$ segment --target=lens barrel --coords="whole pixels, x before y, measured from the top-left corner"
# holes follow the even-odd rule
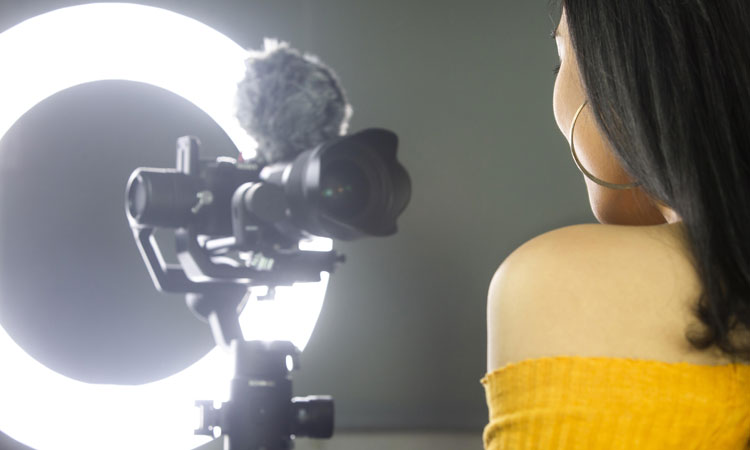
[[[369,236],[388,236],[397,232],[396,220],[408,204],[411,194],[410,176],[396,158],[398,139],[394,133],[381,129],[368,129],[358,133],[340,138],[299,154],[294,160],[249,169],[223,159],[190,164],[190,170],[141,168],[135,170],[129,179],[126,191],[126,210],[131,221],[140,226],[175,228],[191,227],[205,235],[230,236],[235,232],[232,216],[241,213],[250,227],[257,218],[262,218],[263,226],[275,227],[276,232],[293,239],[313,235],[342,240],[352,240]],[[247,183],[256,184],[257,194],[273,193],[283,205],[271,208],[265,197],[232,205],[237,190]],[[197,161],[197,148],[194,148],[189,161]],[[259,185],[271,184],[276,189],[266,189]],[[178,153],[178,168],[187,164],[181,164]]]
[[[411,193],[411,183],[407,172],[396,158],[398,142],[397,136],[388,130],[368,129],[350,136],[346,136],[311,150],[301,153],[292,163],[279,163],[264,168],[259,175],[263,180],[283,187],[288,201],[290,219],[296,228],[311,234],[342,240],[351,240],[368,236],[386,236],[394,234],[397,230],[396,219],[402,213],[409,201]]]
[[[126,187],[126,207],[129,216],[139,224],[157,227],[177,228],[190,225],[194,215],[191,210],[195,206],[198,190],[198,184],[196,178],[171,169],[152,169],[138,168],[131,176]]]

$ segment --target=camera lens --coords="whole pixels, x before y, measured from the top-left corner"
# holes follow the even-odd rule
[[[386,130],[370,129],[349,136],[345,136],[301,153],[292,162],[281,162],[263,167],[259,175],[261,180],[283,188],[287,200],[286,223],[277,225],[280,232],[292,234],[296,230],[306,234],[348,241],[368,236],[388,236],[396,232],[396,220],[408,203],[411,191],[409,175],[396,158],[398,140],[396,135]]]
[[[138,168],[130,177],[126,190],[126,205],[128,212],[137,223],[144,226],[167,227],[175,228],[190,225],[195,215],[191,213],[191,208],[196,204],[196,195],[199,190],[198,184],[200,180],[196,180],[186,175],[172,170]]]
[[[331,161],[322,171],[320,185],[320,198],[322,209],[330,215],[342,220],[354,218],[365,210],[370,196],[370,187],[365,172],[353,161],[345,159]]]
[[[139,176],[134,178],[128,192],[128,209],[132,217],[139,220],[141,216],[146,208],[147,202],[147,189],[143,179]]]

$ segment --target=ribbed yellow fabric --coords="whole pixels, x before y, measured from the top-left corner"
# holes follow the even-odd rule
[[[480,381],[485,388],[490,420],[484,431],[484,443],[487,450],[557,449],[561,450],[594,449],[628,450],[637,449],[680,449],[742,450],[750,449],[750,365],[738,364],[715,366],[621,358],[599,357],[558,356],[530,359],[510,364],[489,374]]]

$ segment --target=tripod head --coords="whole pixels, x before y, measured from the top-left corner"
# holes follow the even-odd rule
[[[200,401],[195,404],[201,408],[201,424],[195,433],[213,436],[215,426],[230,438],[225,440],[225,450],[265,449],[272,450],[291,449],[293,445],[292,437],[330,438],[333,433],[334,404],[330,396],[292,397],[292,385],[290,372],[298,363],[299,352],[290,342],[233,341],[232,345],[235,367],[235,375],[231,383],[231,400],[223,404],[220,409],[215,409],[211,401]]]

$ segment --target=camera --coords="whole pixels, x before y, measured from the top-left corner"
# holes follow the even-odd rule
[[[387,130],[369,129],[301,153],[292,161],[263,166],[256,163],[240,163],[230,158],[220,158],[215,161],[199,161],[198,156],[199,143],[193,137],[182,137],[178,142],[177,169],[138,168],[131,176],[127,188],[127,208],[130,216],[140,225],[171,228],[192,227],[204,235],[232,235],[239,240],[248,230],[236,228],[241,221],[263,229],[268,238],[276,238],[270,228],[293,239],[314,235],[346,240],[367,236],[387,236],[396,232],[396,219],[406,206],[410,195],[409,175],[396,159],[397,136]]]
[[[224,157],[213,160],[199,160],[199,139],[188,136],[178,138],[176,169],[138,168],[131,175],[126,188],[126,212],[137,242],[157,288],[171,292],[203,292],[199,285],[208,283],[281,285],[296,281],[317,281],[320,271],[332,271],[334,264],[342,258],[333,252],[300,251],[298,245],[301,240],[317,236],[347,241],[370,236],[387,236],[396,233],[396,220],[408,204],[411,192],[410,176],[396,158],[398,139],[394,133],[385,129],[370,128],[348,136],[343,136],[298,154],[293,160],[265,164],[261,161],[240,161]],[[152,233],[154,228],[175,229],[177,253],[181,268],[165,264]]]

